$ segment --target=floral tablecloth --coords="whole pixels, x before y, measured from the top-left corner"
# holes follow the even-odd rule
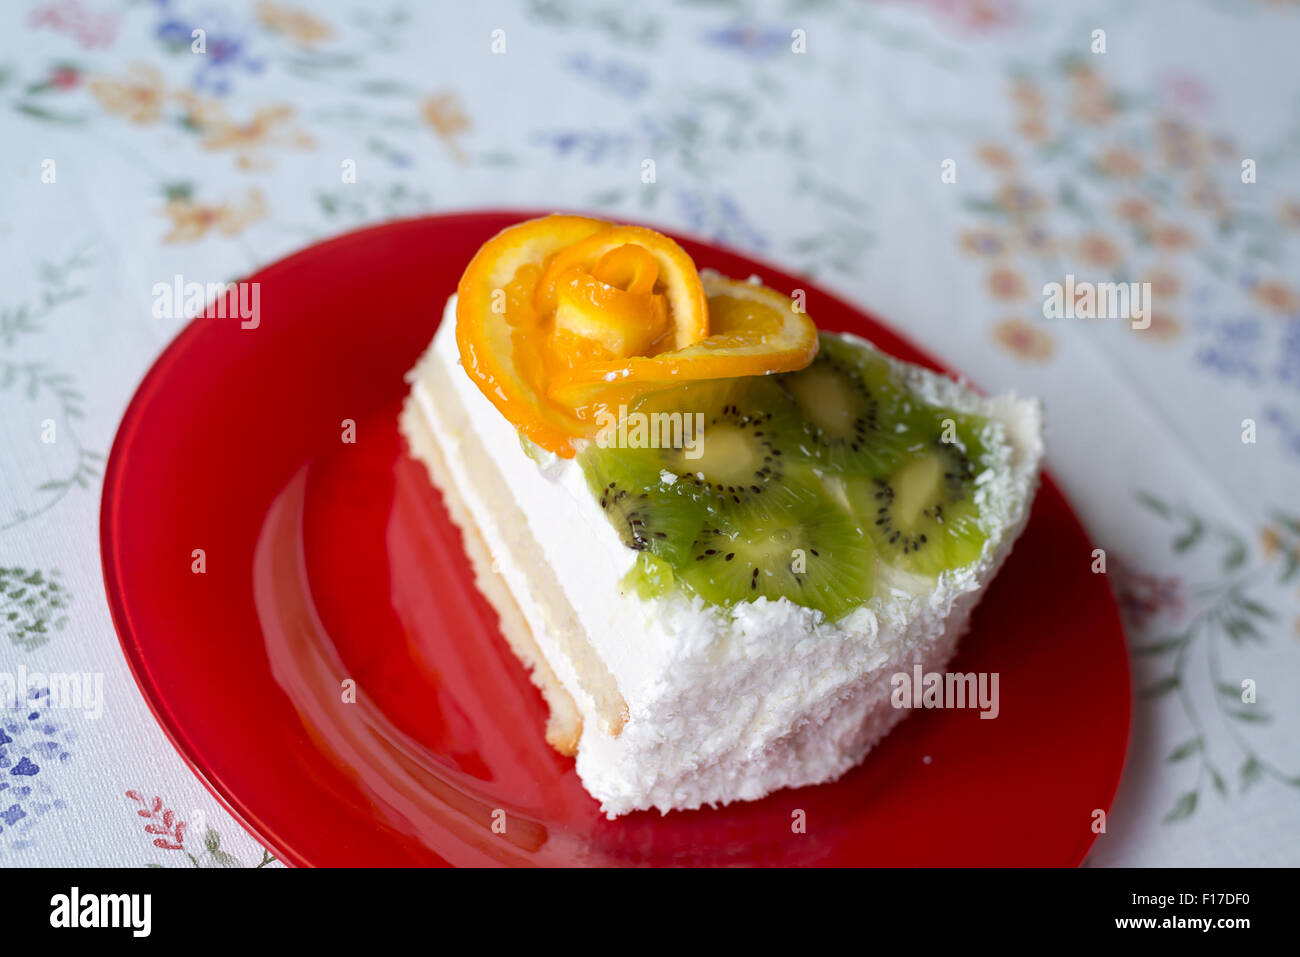
[[[590,209],[700,234],[801,271],[887,318],[985,388],[1043,395],[1050,419],[1050,462],[1103,553],[1078,556],[1109,577],[1126,614],[1137,698],[1129,766],[1089,865],[1300,864],[1300,279],[1300,8],[1281,2],[1067,3],[847,0],[631,4],[610,0],[530,0],[490,3],[44,0],[0,4],[0,687],[23,685],[0,703],[0,865],[278,866],[201,787],[155,725],[122,660],[102,589],[97,538],[100,473],[120,416],[140,377],[184,321],[153,310],[155,283],[227,280],[332,234],[389,218],[480,206]],[[1044,284],[1068,280],[1149,284],[1150,321],[1047,317]],[[54,708],[33,673],[85,676],[81,708]]]

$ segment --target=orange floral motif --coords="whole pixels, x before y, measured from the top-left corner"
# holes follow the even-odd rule
[[[1150,222],[1156,210],[1151,202],[1141,197],[1127,197],[1119,199],[1115,204],[1115,213],[1123,221],[1142,224]]]
[[[441,92],[425,98],[421,104],[421,111],[424,121],[447,146],[456,162],[464,162],[465,156],[456,139],[460,135],[470,129],[471,122],[463,110],[459,96],[453,92]]]
[[[176,196],[170,199],[162,212],[172,221],[172,229],[161,241],[170,244],[192,243],[204,238],[213,228],[223,236],[232,237],[241,234],[252,223],[266,216],[268,209],[265,198],[261,190],[254,188],[249,190],[243,203],[234,203],[227,201],[215,206],[196,202],[192,198]]]
[[[1005,171],[1012,169],[1016,166],[1016,159],[1013,153],[998,144],[983,144],[976,149],[976,156],[986,165],[994,169]]]
[[[1132,330],[1144,336],[1158,341],[1165,342],[1178,338],[1182,333],[1182,325],[1180,321],[1164,312],[1158,311],[1152,311],[1150,323],[1146,328]]]
[[[1017,234],[1018,245],[1026,252],[1037,257],[1051,257],[1057,253],[1057,242],[1043,226],[1036,224],[1031,224],[1020,229]]]
[[[996,298],[1003,300],[1010,300],[1019,299],[1025,296],[1027,287],[1022,277],[1014,270],[1004,267],[997,267],[989,274],[987,283],[990,293]]]
[[[228,120],[223,104],[215,98],[200,95],[188,90],[181,90],[175,96],[181,107],[184,115],[182,121],[184,125],[193,130],[201,132]]]
[[[1156,121],[1155,134],[1163,163],[1169,168],[1177,170],[1186,170],[1203,166],[1206,153],[1205,137],[1182,120],[1174,117],[1162,117]]]
[[[1100,78],[1091,65],[1081,59],[1073,58],[1065,66],[1065,71],[1075,83],[1082,87],[1088,88],[1095,87],[1101,84]]]
[[[302,9],[283,4],[262,0],[256,7],[257,16],[262,25],[272,32],[281,34],[300,46],[313,47],[334,38],[333,28],[326,22],[314,16]]]
[[[1008,184],[998,191],[996,198],[997,205],[1005,211],[1018,214],[1031,214],[1039,212],[1046,207],[1046,201],[1042,194],[1018,185]]]
[[[1051,358],[1054,350],[1054,340],[1050,334],[1026,321],[1012,318],[998,323],[993,330],[993,336],[996,341],[1014,356],[1029,361],[1044,362]]]
[[[1085,124],[1096,126],[1102,126],[1108,123],[1113,116],[1114,111],[1109,99],[1105,96],[1088,94],[1076,98],[1070,111],[1074,117]]]
[[[1032,111],[1041,110],[1046,104],[1046,100],[1040,89],[1031,81],[1023,77],[1018,77],[1012,82],[1011,96],[1012,100],[1024,109]]]
[[[1004,0],[967,0],[967,2],[956,4],[945,3],[941,1],[938,6],[972,32],[996,29],[1014,21],[1017,15],[1017,10],[1014,4],[1008,3]]]
[[[1283,541],[1279,534],[1273,527],[1266,526],[1260,529],[1259,537],[1261,552],[1265,559],[1271,559],[1281,552]]]
[[[994,230],[981,228],[966,231],[961,234],[960,243],[962,249],[973,255],[984,257],[996,257],[1001,255],[1007,250],[1007,244],[1001,236]]]
[[[1075,62],[1069,69],[1074,83],[1074,87],[1071,103],[1071,113],[1074,118],[1087,125],[1102,126],[1108,123],[1114,114],[1113,98],[1091,66]]]
[[[1228,211],[1228,205],[1221,190],[1211,182],[1201,181],[1194,185],[1188,192],[1188,201],[1191,206],[1211,213],[1220,216]]]
[[[1261,281],[1254,284],[1252,291],[1253,298],[1262,305],[1276,313],[1289,316],[1300,310],[1300,299],[1291,288],[1279,282],[1273,281]]]
[[[1300,230],[1300,200],[1292,199],[1288,199],[1283,202],[1279,213],[1279,218],[1284,225],[1292,229]]]
[[[314,139],[294,122],[295,108],[285,103],[258,108],[247,122],[239,123],[230,118],[221,105],[215,101],[189,97],[188,121],[204,133],[199,144],[205,149],[213,151],[233,150],[240,168],[248,170],[269,168],[271,164],[263,150],[268,147],[308,149],[314,146]]]
[[[1264,526],[1258,531],[1261,556],[1268,562],[1280,557],[1289,562],[1300,563],[1300,546],[1289,544],[1284,536],[1273,526]],[[1297,630],[1297,637],[1300,638],[1300,616],[1296,620]]]
[[[1142,166],[1141,161],[1137,154],[1130,150],[1122,147],[1111,147],[1103,152],[1097,159],[1097,165],[1100,170],[1111,177],[1129,179],[1139,176],[1142,172]]]
[[[1210,148],[1214,155],[1221,159],[1239,159],[1241,155],[1240,149],[1232,138],[1220,135],[1216,135],[1210,139]]]
[[[1148,275],[1146,281],[1150,283],[1152,294],[1164,298],[1174,298],[1181,292],[1181,280],[1176,274],[1162,269],[1154,269]]]
[[[126,117],[130,122],[143,125],[157,122],[162,116],[163,106],[167,96],[166,84],[160,71],[148,64],[136,63],[131,65],[126,76],[121,78],[97,77],[90,81],[88,88],[108,113]]]
[[[1155,122],[1155,134],[1158,142],[1162,144],[1191,142],[1195,137],[1195,131],[1184,120],[1175,116],[1166,115],[1157,118]]]
[[[1149,237],[1151,242],[1158,248],[1170,251],[1180,251],[1192,247],[1195,243],[1195,238],[1191,232],[1184,227],[1173,225],[1160,225],[1151,229]]]
[[[1050,131],[1046,124],[1039,117],[1028,117],[1018,124],[1017,130],[1023,138],[1032,143],[1044,143],[1050,139]]]
[[[1120,262],[1121,256],[1119,248],[1110,240],[1104,236],[1094,233],[1089,233],[1080,238],[1077,245],[1077,255],[1086,265],[1108,268],[1114,267]]]

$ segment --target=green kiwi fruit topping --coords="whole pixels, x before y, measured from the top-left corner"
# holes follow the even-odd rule
[[[643,397],[579,454],[578,462],[605,515],[638,558],[624,585],[645,598],[680,590],[717,606],[782,597],[835,619],[872,599],[880,564],[931,577],[974,561],[987,538],[975,493],[977,477],[989,466],[987,421],[923,402],[894,374],[892,365],[872,348],[823,333],[819,357],[806,369],[790,374],[691,383]]]

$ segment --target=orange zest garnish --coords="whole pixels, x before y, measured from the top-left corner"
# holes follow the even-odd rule
[[[666,296],[674,328],[674,347],[683,348],[707,336],[709,331],[706,298],[693,262],[685,251],[673,240],[648,228],[632,226],[617,226],[592,235],[565,248],[551,259],[538,284],[534,302],[539,313],[546,314],[555,309],[556,286],[560,275],[570,268],[579,267],[590,273],[598,269],[607,270],[606,275],[636,274],[630,265],[633,260],[644,265],[647,257],[656,264],[658,271],[652,287]],[[620,247],[635,247],[625,252]]]
[[[622,289],[631,294],[651,293],[659,274],[659,266],[653,255],[643,246],[628,242],[613,249],[603,255],[591,273],[594,278]]]
[[[572,268],[562,273],[556,287],[555,327],[591,340],[607,349],[612,357],[624,358],[647,353],[667,332],[670,324],[667,304],[664,295],[620,289],[576,268]]]
[[[787,297],[761,286],[699,275],[689,255],[671,239],[644,227],[617,226],[585,217],[553,215],[511,226],[484,244],[468,265],[458,287],[457,340],[464,368],[488,398],[528,439],[564,458],[576,453],[575,441],[595,434],[594,420],[600,411],[685,381],[795,371],[811,362],[817,350],[816,327]]]

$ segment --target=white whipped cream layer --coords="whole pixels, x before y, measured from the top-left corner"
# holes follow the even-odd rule
[[[1043,446],[1040,402],[1011,396],[985,398],[927,370],[895,362],[910,387],[925,400],[989,418],[1004,437],[1002,461],[979,477],[977,494],[990,537],[979,560],[935,581],[891,575],[889,592],[834,623],[787,600],[762,599],[726,610],[679,594],[648,602],[622,590],[621,579],[636,561],[593,496],[576,461],[544,456],[541,464],[524,451],[514,426],[500,414],[462,369],[455,337],[455,296],[450,298],[433,345],[412,375],[413,391],[435,434],[457,488],[542,651],[584,715],[576,767],[583,784],[610,817],[642,809],[682,809],[759,798],[778,789],[832,780],[850,769],[906,713],[890,705],[890,678],[920,663],[926,671],[943,669],[966,627],[971,610],[1007,555],[1026,520],[1037,484]],[[548,632],[547,617],[536,596],[537,570],[516,562],[511,542],[526,534],[537,541],[598,656],[603,660],[627,705],[627,722],[618,736],[609,734],[583,684],[577,668]],[[526,517],[527,528],[506,527],[457,452],[466,442],[480,443]],[[419,368],[437,362],[450,377],[460,410],[439,409],[420,383]]]

